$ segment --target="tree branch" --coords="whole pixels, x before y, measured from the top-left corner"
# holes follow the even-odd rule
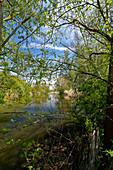
[[[27,18],[23,19],[22,23],[21,21],[20,23],[12,32],[6,39],[2,44],[2,47],[7,43],[9,39],[13,36],[19,27],[30,19],[36,11],[39,6],[39,4],[41,0],[38,2],[38,4],[34,10]]]
[[[32,34],[30,34],[25,38],[24,38],[13,46],[10,50],[9,48],[9,51],[1,53],[0,52],[0,56],[8,54],[10,52],[12,52],[13,48],[19,44],[26,40],[32,35],[36,32],[35,31],[41,26],[38,27],[34,30],[30,33]],[[43,24],[42,23],[42,25],[43,25]]]
[[[97,33],[107,38],[109,42],[110,41],[111,43],[112,40],[110,36],[101,30],[98,30],[94,28],[89,27],[83,23],[78,20],[79,19],[74,19],[73,22],[70,22],[71,24],[75,22],[76,22],[82,26],[87,30],[92,32]]]
[[[11,7],[14,6],[14,4],[13,6],[9,0],[7,0],[7,1]]]
[[[70,25],[75,23],[76,21],[77,23],[78,24],[84,27],[87,31],[91,31],[91,32],[100,34],[100,35],[105,37],[105,39],[106,37],[108,41],[112,42],[112,38],[107,34],[101,30],[99,30],[95,28],[88,27],[88,26],[81,22],[77,19],[72,20],[74,21],[69,22],[65,22],[59,25],[53,27],[60,27],[64,25]]]
[[[110,54],[108,53],[102,52],[98,53],[94,52],[89,55],[90,58],[92,55],[101,55]]]
[[[103,18],[104,22],[106,22],[106,19],[104,15],[103,11],[100,5],[100,1],[98,0],[97,0],[97,4],[100,12]]]
[[[14,70],[9,68],[0,68],[0,70],[7,70],[15,73],[23,77],[28,77],[33,76],[31,77],[36,77],[36,74],[35,76],[33,75],[27,75],[21,74],[18,70]]]
[[[92,73],[86,72],[85,72],[81,70],[82,71],[78,71],[83,74],[92,76],[101,80],[107,83],[108,84],[112,85],[113,87],[113,84],[106,80]]]

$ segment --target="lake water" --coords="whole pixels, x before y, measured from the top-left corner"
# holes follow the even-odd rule
[[[51,127],[58,126],[58,125],[61,121],[66,119],[66,115],[72,107],[71,102],[67,101],[62,97],[57,96],[59,95],[49,93],[50,94],[44,97],[38,98],[33,98],[30,104],[29,105],[17,104],[16,106],[16,104],[11,107],[5,106],[0,108],[0,129],[1,133],[0,138],[1,145],[0,146],[0,170],[10,170],[17,168],[19,164],[22,160],[20,159],[19,154],[20,149],[18,147],[4,144],[6,143],[4,142],[11,139],[18,140],[16,139],[20,139],[22,140],[27,138],[28,140],[35,139],[36,139],[42,136],[46,133],[45,131],[48,126]],[[8,133],[3,134],[3,129],[7,128],[8,132]],[[21,125],[18,124],[22,123],[21,124]],[[28,127],[25,126],[28,125]]]

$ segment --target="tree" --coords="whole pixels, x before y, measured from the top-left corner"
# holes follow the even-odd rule
[[[63,76],[59,76],[57,79],[56,84],[56,89],[59,90],[61,89],[66,90],[70,90],[72,87],[71,81],[68,80],[67,75],[61,75]]]
[[[39,82],[41,81],[38,82],[37,80],[36,85],[35,83],[32,89],[32,92],[34,96],[38,95],[38,96],[42,94],[47,94],[49,92],[49,88],[46,83],[47,82]]]
[[[40,31],[41,27],[45,26],[46,20],[45,22],[46,16],[44,15],[44,11],[46,11],[43,7],[43,1],[39,0],[38,1],[34,0],[31,1],[27,0],[18,1],[12,0],[13,1],[5,0],[1,0],[0,3],[0,60],[1,58],[0,65],[0,70],[7,70],[7,71],[15,73],[21,76],[25,76],[29,78],[32,73],[32,77],[37,74],[38,75],[42,74],[41,66],[42,67],[44,63],[44,62],[38,54],[34,56],[29,47],[30,47],[30,43],[34,41],[35,38],[44,36],[44,35],[43,31]],[[43,54],[43,50],[42,48],[42,52]],[[33,67],[34,69],[31,68]]]
[[[2,3],[5,1],[0,1],[0,3],[5,5],[0,5],[1,10],[0,17],[0,36],[2,33],[2,38],[0,37],[1,51],[0,53],[1,57],[1,67],[0,69],[12,71],[20,75],[35,77],[36,76],[42,77],[45,71],[48,75],[48,73],[59,72],[59,70],[72,70],[76,71],[81,74],[94,77],[101,80],[107,84],[107,100],[108,108],[106,113],[105,144],[107,146],[111,143],[111,139],[113,139],[113,130],[111,133],[109,129],[113,129],[112,121],[113,117],[112,115],[113,95],[113,77],[112,79],[113,71],[113,10],[113,4],[112,0],[72,0],[62,0],[53,2],[49,0],[47,4],[45,3],[41,5],[42,1],[38,1],[38,2],[34,0],[30,1],[9,1],[7,0],[6,3]],[[30,45],[27,40],[30,37],[36,36],[37,34],[41,36],[47,36],[46,40],[50,39],[54,44],[54,37],[58,42],[58,38],[60,38],[60,41],[63,46],[67,47],[67,49],[72,51],[75,55],[74,57],[65,61],[63,57],[58,55],[58,58],[46,58],[47,51],[43,48],[42,51],[45,55],[39,58],[39,54],[34,56],[32,52],[27,48],[24,49],[28,51],[27,52],[23,50],[22,43],[26,41],[26,47]],[[62,43],[61,37],[62,33],[67,26],[71,29],[77,30],[82,40],[80,44],[81,46],[80,53],[76,50],[74,50]],[[108,63],[106,74],[100,74],[101,70],[98,65],[96,69],[97,57],[99,62],[103,59],[105,63]],[[79,67],[76,63],[76,58],[81,58],[82,62],[86,64],[84,66],[79,64]],[[40,28],[45,25],[48,27],[46,33],[40,32]],[[90,64],[87,69],[87,60]],[[60,35],[58,37],[58,30]],[[32,28],[36,27],[36,29]]]
[[[0,97],[0,104],[2,103],[9,102],[7,103],[12,102],[17,102],[26,103],[30,101],[31,93],[30,95],[32,88],[25,80],[23,80],[16,76],[12,75],[8,72],[7,73],[5,72],[0,72],[0,92],[1,90]]]
[[[33,50],[30,50],[30,43],[34,41],[37,37],[40,38],[44,37],[44,32],[40,29],[45,26],[46,20],[46,16],[43,12],[47,10],[43,8],[43,6],[46,2],[39,0],[31,0],[33,1],[25,0],[20,1],[16,0],[1,0],[0,3],[0,71],[4,73],[5,76],[5,73],[8,79],[8,72],[14,75],[14,74],[19,75],[20,78],[25,77],[29,77],[28,80],[33,78],[34,77],[38,77],[38,79],[42,77],[45,63],[44,58],[38,54],[34,55],[34,54]],[[2,93],[1,102],[4,102],[3,98],[6,93],[7,90],[2,88]],[[43,48],[41,48],[42,52],[41,54],[45,52]]]
[[[93,73],[88,70],[88,69],[84,71],[84,68],[79,68],[79,72],[87,75],[96,77],[97,79],[101,79],[102,81],[107,83],[107,100],[108,108],[106,112],[105,139],[105,145],[108,146],[113,138],[113,130],[111,133],[111,129],[113,129],[113,125],[112,122],[113,118],[112,114],[113,108],[112,109],[113,101],[113,77],[112,79],[113,73],[113,20],[113,1],[103,0],[105,1],[99,0],[95,0],[97,1],[91,0],[87,0],[81,1],[83,0],[75,1],[71,0],[67,0],[65,1],[57,1],[53,3],[52,4],[52,9],[53,19],[52,24],[54,29],[57,30],[62,28],[60,27],[70,26],[74,29],[79,29],[80,32],[84,39],[82,45],[83,45],[82,52],[82,56],[76,53],[76,51],[74,52],[78,55],[79,59],[81,57],[82,59],[87,61],[90,60],[90,66],[95,66],[95,62],[97,56],[100,58],[104,57],[105,62],[108,63],[108,70],[109,68],[108,74],[104,77],[100,74],[98,74],[98,70],[95,68],[94,72]],[[94,44],[96,44],[96,48],[92,48]],[[61,63],[66,64],[65,62],[61,62]],[[73,69],[76,70],[77,67]]]

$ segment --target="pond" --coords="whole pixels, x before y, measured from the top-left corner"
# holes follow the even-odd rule
[[[22,140],[26,139],[31,140],[32,139],[39,140],[36,138],[42,137],[47,133],[46,130],[49,127],[53,127],[58,126],[59,123],[66,120],[68,112],[72,109],[72,103],[69,101],[64,99],[64,97],[61,97],[55,94],[50,93],[49,95],[38,97],[40,98],[32,98],[31,103],[28,105],[19,104],[15,104],[11,107],[5,106],[0,107],[0,129],[1,133],[0,138],[1,145],[0,146],[0,170],[10,170],[17,168],[22,161],[23,161],[19,156],[20,148],[17,147],[19,146],[11,145],[6,145],[5,141],[7,141],[11,139],[16,140]],[[4,134],[5,130],[8,130],[8,132]]]

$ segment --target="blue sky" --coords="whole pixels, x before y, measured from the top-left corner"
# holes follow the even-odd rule
[[[76,44],[75,30],[74,29],[72,30],[69,28],[62,28],[61,32],[65,31],[65,36],[62,36],[58,34],[58,38],[55,44],[52,44],[49,42],[46,43],[44,47],[43,45],[45,40],[45,38],[43,37],[35,36],[35,39],[33,39],[29,38],[28,40],[29,44],[29,48],[30,52],[34,55],[37,55],[38,54],[40,58],[42,56],[42,52],[41,50],[43,46],[46,51],[47,49],[48,51],[48,58],[54,59],[54,51],[56,54],[56,56],[60,55],[64,56],[64,51],[68,49],[61,44],[63,44],[68,47],[72,49],[73,51],[74,47],[73,49],[73,44]],[[48,29],[47,25],[46,27],[42,27],[42,30],[40,31],[46,32]],[[25,42],[22,46],[22,49],[26,49],[26,44]],[[70,52],[70,56],[74,55],[73,54],[73,52],[69,51]],[[55,82],[53,79],[51,83],[54,84]],[[58,58],[57,56],[56,59]],[[51,88],[52,90],[52,85]]]
[[[48,41],[45,45],[45,50],[49,50],[48,57],[54,59],[54,52],[56,52],[56,56],[61,55],[65,56],[64,55],[64,51],[68,49],[65,46],[66,46],[73,49],[73,45],[71,44],[76,44],[75,30],[76,31],[78,31],[74,29],[76,28],[72,28],[65,26],[64,26],[59,30],[65,34],[65,35],[62,36],[61,34],[56,34],[57,38],[58,38],[56,42],[53,44],[52,44],[49,42]],[[47,38],[47,37],[42,36],[41,38],[38,34],[37,37],[35,34],[35,39],[31,38],[32,37],[28,38],[29,51],[34,55],[40,54],[39,57],[42,56],[42,52],[41,49]],[[23,33],[22,34],[21,29],[20,27],[17,31],[17,35],[19,36],[15,36],[15,40],[17,43],[23,39],[21,39],[17,38],[20,36],[24,36],[25,39],[26,35],[26,33],[25,29]],[[47,26],[43,26],[40,28],[40,32],[43,32],[45,35],[49,29],[49,27]],[[26,48],[26,42],[23,42],[21,45],[21,49],[27,52],[26,50],[27,46]],[[71,51],[70,50],[70,56],[74,54]],[[34,26],[33,28],[35,31],[36,27],[36,26]],[[16,27],[15,23],[14,25],[13,24],[14,28]],[[18,31],[20,31],[20,34],[18,34]],[[64,47],[63,45],[61,44],[64,44]]]
[[[51,43],[49,40],[46,44],[45,42],[47,41],[47,37],[41,36],[43,37],[39,37],[39,35],[35,35],[35,39],[29,38],[28,41],[29,46],[30,50],[33,54],[40,54],[40,56],[42,52],[39,50],[42,49],[43,46],[44,48],[44,49],[49,51],[49,54],[50,58],[54,58],[54,54],[52,53],[56,52],[56,56],[59,55],[63,55],[65,50],[69,50],[65,47],[66,46],[72,49],[73,51],[74,49],[74,45],[76,45],[76,40],[75,31],[77,31],[77,30],[69,28],[65,26],[64,28],[64,26],[59,30],[61,31],[65,34],[63,36],[60,34],[56,34],[57,38],[56,42],[54,43],[55,42]],[[41,27],[41,32],[45,33],[46,34],[49,29],[46,25],[45,27]],[[24,44],[22,46],[23,50],[25,48],[26,50],[26,42],[24,42]],[[74,54],[71,52],[70,50],[70,54]],[[64,44],[64,47],[63,45],[61,44]]]

